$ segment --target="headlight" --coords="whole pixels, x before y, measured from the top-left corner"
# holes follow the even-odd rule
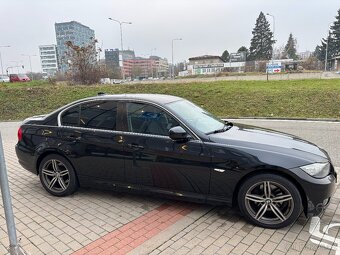
[[[303,170],[308,174],[316,178],[322,178],[327,176],[330,172],[330,164],[328,163],[314,163],[312,164],[300,167]]]

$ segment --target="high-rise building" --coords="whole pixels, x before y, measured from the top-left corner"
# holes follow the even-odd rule
[[[58,64],[57,49],[56,45],[42,45],[40,46],[39,47],[39,52],[42,69],[43,73],[47,74],[48,76],[52,76],[56,74],[58,71]]]
[[[105,63],[107,67],[107,68],[112,69],[116,67],[119,67],[119,50],[117,49],[105,49]]]
[[[88,45],[94,40],[95,36],[94,30],[93,30],[86,26],[80,23],[75,21],[70,21],[72,22],[55,23],[55,29],[57,45],[58,52],[58,56],[59,70],[63,72],[67,71],[68,67],[67,63],[69,59],[68,58],[66,53],[67,51],[67,47],[65,44],[67,41],[71,41],[74,45],[81,46]]]
[[[118,49],[106,49],[105,52],[105,64],[107,69],[112,72],[118,71],[122,73],[122,65],[123,65],[127,64],[128,66],[127,67],[123,66],[123,70],[128,69],[130,70],[130,62],[126,62],[126,60],[131,60],[135,59],[135,54],[133,50],[126,50],[122,51]],[[126,71],[125,70],[124,75],[126,75]]]

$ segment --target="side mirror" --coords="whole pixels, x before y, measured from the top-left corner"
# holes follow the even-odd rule
[[[177,141],[181,141],[188,140],[188,135],[186,131],[180,126],[178,126],[171,128],[169,131],[169,136],[172,140]]]

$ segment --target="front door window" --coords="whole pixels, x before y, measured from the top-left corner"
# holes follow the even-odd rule
[[[154,106],[140,103],[127,103],[127,112],[128,130],[129,132],[147,134],[166,136],[169,136],[169,131],[172,127],[179,126],[178,122],[172,117],[168,114],[162,110]]]

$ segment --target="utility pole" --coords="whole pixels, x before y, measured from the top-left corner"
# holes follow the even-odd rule
[[[326,73],[327,69],[328,55],[328,48],[330,35],[330,31],[328,29],[328,34],[326,46],[325,59],[325,66],[324,70]],[[332,23],[333,22],[329,23],[328,27],[330,27]]]
[[[275,33],[275,16],[271,14],[267,13],[266,15],[271,16],[273,20],[273,44],[272,49],[273,47],[272,52],[272,65],[274,62],[274,46],[275,42],[274,38],[276,37],[274,37]]]
[[[31,75],[31,80],[33,80],[33,74],[31,61],[31,57],[35,56],[34,57],[38,55],[31,55],[22,54],[20,55],[25,56],[29,58],[30,69]]]
[[[1,51],[0,52],[0,57],[1,69],[2,73],[0,74],[4,74],[3,65]],[[4,46],[0,46],[0,48],[6,48],[10,47],[10,45],[6,45]]]
[[[174,38],[176,39],[172,39],[172,79],[176,78],[175,77],[174,70],[174,41],[180,41],[183,39],[181,38]]]
[[[121,59],[122,57],[121,63],[121,67],[123,80],[125,80],[125,74],[123,66],[124,65],[123,52],[124,48],[123,47],[123,34],[122,25],[125,24],[132,24],[132,22],[128,22],[120,21],[115,19],[109,18],[109,20],[113,21],[118,23],[120,27],[120,33],[121,49]]]

